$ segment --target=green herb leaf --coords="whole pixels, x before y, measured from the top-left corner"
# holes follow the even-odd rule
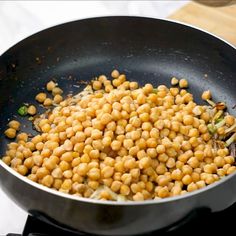
[[[216,131],[216,127],[214,125],[210,124],[207,125],[207,126],[209,133],[213,135]]]
[[[26,116],[28,112],[26,111],[28,110],[26,106],[22,106],[17,110],[19,111],[17,111],[20,116]]]
[[[221,117],[217,119],[216,120],[215,122],[216,124],[220,122],[225,118]]]

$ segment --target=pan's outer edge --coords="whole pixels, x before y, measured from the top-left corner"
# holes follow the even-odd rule
[[[234,49],[236,49],[236,45],[231,44],[230,42],[224,39],[219,36],[212,33],[199,27],[183,22],[177,20],[162,18],[156,18],[152,16],[146,16],[128,15],[104,15],[102,16],[88,17],[80,19],[76,19],[76,18],[70,21],[63,21],[59,23],[48,25],[47,27],[37,31],[32,34],[28,35],[30,36],[25,37],[18,41],[13,44],[15,45],[13,45],[4,51],[0,55],[0,57],[7,52],[17,44],[26,39],[30,37],[54,27],[60,27],[60,26],[68,23],[72,23],[76,21],[81,21],[93,19],[104,18],[114,18],[119,17],[136,18],[140,18],[156,20],[160,20],[168,22],[170,22],[182,25],[205,33],[212,36],[217,39],[223,42]]]

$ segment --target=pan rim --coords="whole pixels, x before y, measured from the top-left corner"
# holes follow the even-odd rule
[[[199,31],[211,36],[212,37],[226,44],[232,48],[236,50],[236,45],[234,45],[221,37],[201,28],[187,23],[176,20],[164,18],[160,17],[161,18],[150,16],[140,16],[129,14],[131,15],[107,15],[91,17],[87,17],[79,19],[75,19],[68,21],[63,21],[59,23],[48,25],[48,27],[44,28],[33,33],[21,39],[5,50],[0,54],[0,58],[6,53],[8,52],[23,41],[27,40],[27,39],[42,33],[50,29],[60,27],[67,24],[74,23],[80,21],[93,20],[105,18],[137,18],[149,20],[157,20],[166,22],[173,23],[184,26],[187,28],[191,28],[197,31]]]
[[[67,199],[73,200],[86,203],[89,204],[110,205],[115,206],[129,206],[146,205],[159,204],[171,202],[189,198],[193,196],[193,195],[197,195],[216,187],[222,184],[232,178],[236,175],[236,172],[227,176],[222,179],[211,184],[207,186],[192,192],[189,192],[183,195],[173,196],[161,199],[155,199],[140,201],[112,201],[100,200],[88,198],[77,196],[70,194],[64,193],[42,185],[38,183],[32,181],[25,176],[20,175],[20,174],[7,165],[0,159],[0,166],[3,168],[12,175],[19,180],[24,182],[32,187],[33,187],[41,191],[44,191],[50,194]]]
[[[21,175],[7,165],[0,159],[0,166],[8,172],[18,179],[41,191],[45,191],[50,194],[59,197],[76,201],[83,202],[89,204],[109,205],[114,206],[129,206],[146,205],[159,204],[171,202],[189,198],[195,195],[197,195],[216,187],[222,184],[232,178],[236,175],[236,173],[231,174],[218,181],[203,188],[183,195],[175,196],[170,197],[162,199],[156,199],[141,201],[129,201],[125,202],[111,201],[99,200],[81,197],[72,195],[65,193],[60,192],[56,190],[46,187],[38,183],[33,182],[26,177]],[[175,20],[162,18],[156,18],[147,16],[147,17],[143,16],[127,15],[109,15],[105,16],[89,17],[77,20],[67,21],[57,24],[50,26],[31,35],[19,41],[1,54],[0,59],[1,57],[23,41],[27,40],[27,39],[42,33],[53,28],[60,27],[64,25],[81,21],[102,19],[103,18],[139,18],[141,19],[162,21],[176,24],[202,32],[220,41],[235,50],[236,46],[230,43],[226,40],[207,31],[192,25]]]

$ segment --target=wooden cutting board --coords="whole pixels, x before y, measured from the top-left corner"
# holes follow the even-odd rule
[[[223,7],[211,7],[202,5],[194,2],[190,2],[180,9],[168,17],[168,18],[193,25],[208,31],[226,40],[232,44],[236,46],[236,5],[227,6]]]

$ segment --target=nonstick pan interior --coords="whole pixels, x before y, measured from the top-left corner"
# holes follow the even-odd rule
[[[234,48],[218,39],[201,31],[176,23],[162,20],[136,17],[104,17],[72,22],[51,28],[34,35],[22,41],[10,49],[0,57],[0,140],[0,151],[2,155],[9,140],[4,137],[3,132],[9,119],[17,118],[25,126],[22,130],[34,133],[31,124],[26,117],[22,118],[17,115],[17,109],[24,103],[36,104],[34,99],[36,94],[44,89],[47,82],[52,79],[56,80],[64,91],[64,96],[70,92],[78,92],[81,88],[76,87],[83,81],[89,81],[94,77],[100,74],[109,74],[115,68],[126,74],[129,80],[137,81],[141,84],[150,83],[156,86],[160,84],[170,85],[170,78],[174,76],[188,79],[190,86],[190,91],[198,102],[202,103],[200,98],[203,90],[211,89],[214,100],[226,102],[231,113],[236,115],[235,107],[236,97],[235,91],[236,83],[236,54]],[[14,201],[27,211],[35,210],[40,211],[59,222],[79,230],[99,234],[114,235],[135,234],[158,229],[180,220],[192,210],[198,207],[208,207],[214,211],[223,209],[232,204],[235,199],[234,189],[230,188],[235,181],[235,176],[205,191],[194,193],[173,201],[169,199],[162,202],[117,205],[113,204],[93,204],[89,202],[73,200],[55,195],[32,186],[16,177],[0,165],[0,181],[4,189]],[[57,213],[62,211],[60,206],[64,206],[62,215]]]

